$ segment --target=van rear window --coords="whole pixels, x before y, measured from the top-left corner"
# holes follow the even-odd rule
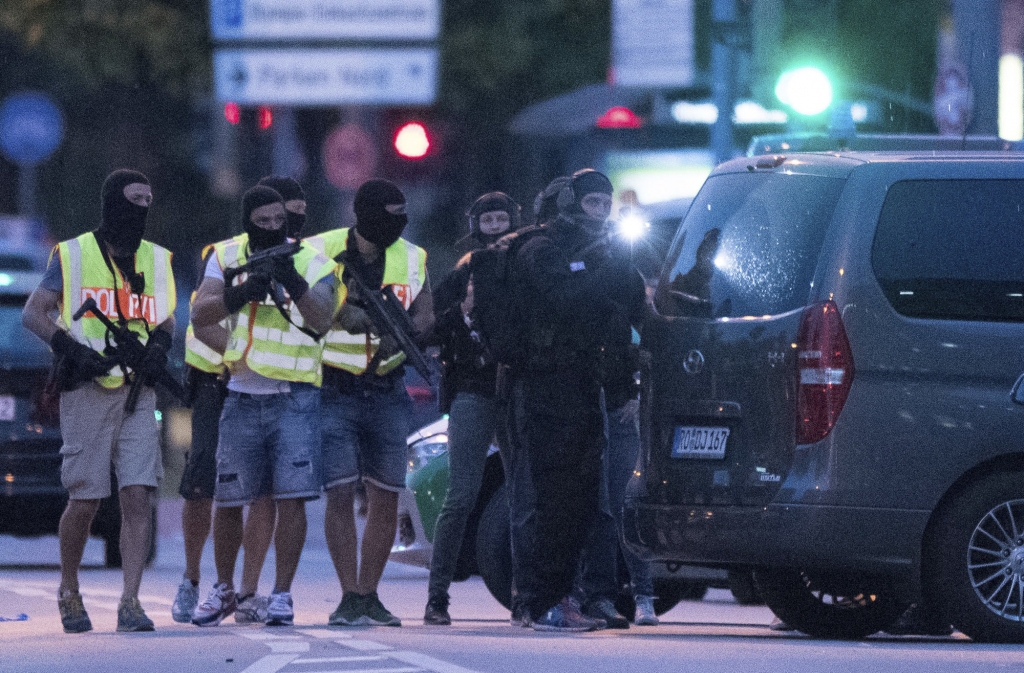
[[[715,318],[775,315],[804,306],[808,297],[824,236],[844,184],[843,179],[780,173],[722,175],[709,178],[693,203],[674,240],[664,266],[655,299],[658,311],[664,315]]]
[[[872,266],[877,279],[891,305],[902,315],[923,318],[1024,322],[1024,180],[965,180],[904,180],[891,186],[883,205],[872,249]]]

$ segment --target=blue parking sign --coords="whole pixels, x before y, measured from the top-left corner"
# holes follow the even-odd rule
[[[8,160],[21,166],[33,166],[46,159],[55,151],[62,141],[64,124],[62,113],[53,101],[45,93],[34,91],[25,91],[8,96],[0,105],[0,151]]]

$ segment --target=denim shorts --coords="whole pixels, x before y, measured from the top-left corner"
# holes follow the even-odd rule
[[[405,387],[402,377],[394,376],[386,387],[355,385],[342,390],[326,384],[321,391],[323,438],[324,489],[363,479],[383,489],[397,492],[405,487],[407,452],[406,442],[412,420],[412,401]]]
[[[247,504],[261,496],[272,495],[275,499],[318,498],[321,484],[320,459],[321,420],[320,415],[320,391],[311,384],[290,383],[291,392],[259,395],[230,391],[225,401],[220,421],[217,451],[217,479],[214,498],[221,506],[239,506]]]

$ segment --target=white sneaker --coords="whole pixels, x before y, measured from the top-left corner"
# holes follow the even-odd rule
[[[184,578],[178,588],[176,596],[172,605],[172,617],[175,622],[182,623],[189,623],[198,604],[199,593],[198,586],[194,585],[191,580]]]
[[[643,625],[658,625],[659,621],[653,605],[654,597],[649,596],[635,595],[635,600],[636,610],[634,624],[638,626]]]
[[[293,624],[294,616],[292,598],[290,592],[273,592],[270,596],[267,611],[266,625],[271,626],[289,626]]]
[[[251,624],[255,623],[262,624],[267,621],[268,609],[268,598],[257,594],[252,594],[239,601],[234,615],[236,623],[243,624]]]
[[[224,583],[219,583],[213,587],[207,597],[195,610],[192,617],[192,623],[198,626],[215,626],[235,611],[237,604],[235,592]]]

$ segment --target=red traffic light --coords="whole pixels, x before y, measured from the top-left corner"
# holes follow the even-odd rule
[[[271,108],[266,106],[259,106],[257,113],[257,123],[259,128],[263,130],[270,128],[273,122],[273,116]]]
[[[400,156],[411,159],[419,159],[425,157],[431,148],[431,141],[425,126],[419,122],[408,122],[400,127],[395,135],[393,143],[395,149]]]
[[[241,110],[238,104],[234,102],[227,102],[224,107],[224,114],[225,118],[230,124],[235,125],[239,124],[241,120]]]

